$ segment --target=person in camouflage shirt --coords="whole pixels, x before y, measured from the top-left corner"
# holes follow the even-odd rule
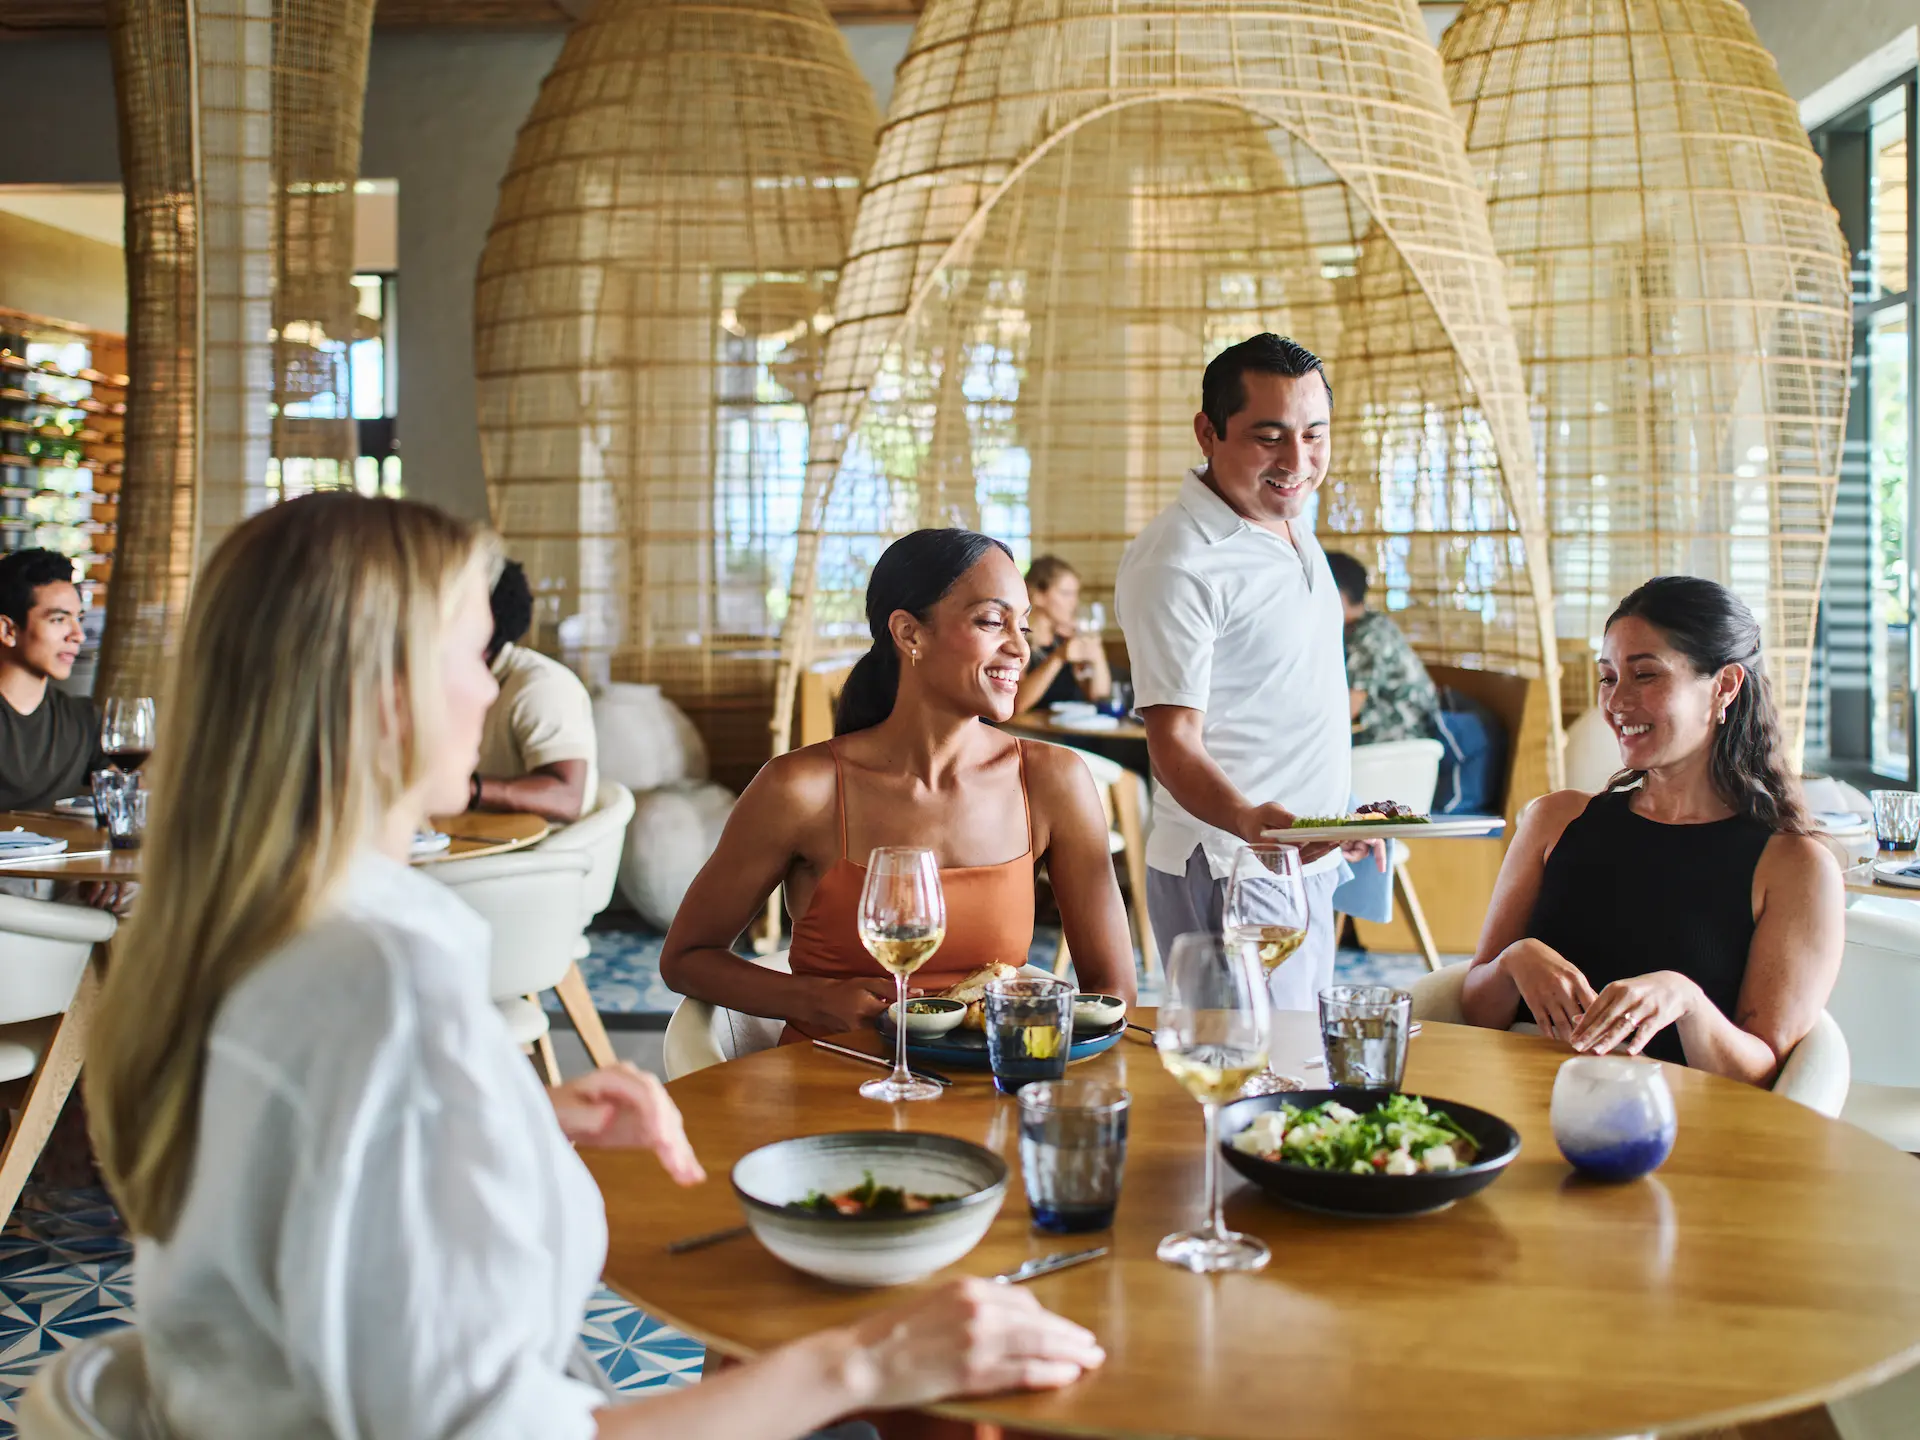
[[[1345,618],[1344,645],[1355,726],[1352,741],[1355,746],[1411,739],[1436,738],[1440,701],[1435,685],[1403,634],[1387,615],[1365,608],[1369,579],[1366,569],[1352,555],[1330,551],[1326,557],[1341,596]]]

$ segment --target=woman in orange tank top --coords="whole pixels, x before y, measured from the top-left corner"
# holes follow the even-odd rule
[[[924,530],[890,545],[873,570],[865,603],[874,645],[850,673],[838,705],[835,740],[780,756],[763,768],[737,803],[715,852],[681,903],[663,951],[662,974],[672,989],[728,1008],[788,1021],[790,1036],[822,1036],[867,1026],[894,998],[894,983],[859,943],[856,924],[866,856],[877,846],[912,845],[933,849],[940,865],[947,910],[946,940],[913,980],[918,990],[941,989],[992,963],[1024,964],[1032,936],[1035,866],[1044,858],[1082,988],[1134,997],[1132,947],[1113,871],[1104,812],[1085,766],[1064,748],[1015,740],[987,723],[1008,720],[1028,656],[1026,587],[1010,551],[998,541],[960,530]],[[729,948],[780,884],[794,918],[790,975],[756,966]]]

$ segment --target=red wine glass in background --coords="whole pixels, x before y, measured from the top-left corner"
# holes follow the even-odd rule
[[[143,765],[153,750],[155,732],[155,710],[153,698],[145,697],[108,699],[104,708],[100,747],[111,762],[124,772],[131,774]]]

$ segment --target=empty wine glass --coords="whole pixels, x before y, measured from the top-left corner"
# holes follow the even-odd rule
[[[127,773],[134,773],[144,764],[153,749],[155,734],[155,704],[151,697],[124,698],[116,697],[107,700],[104,705],[100,741],[101,750],[116,767]]]
[[[896,977],[898,1004],[894,1014],[896,1060],[890,1076],[862,1084],[861,1096],[888,1101],[934,1099],[941,1094],[935,1083],[914,1078],[907,1067],[907,979],[938,950],[944,939],[946,914],[938,864],[932,851],[923,848],[883,847],[871,851],[861,897],[857,928],[863,945],[881,966]]]
[[[1238,1096],[1244,1083],[1266,1065],[1271,1011],[1264,979],[1250,948],[1207,933],[1178,936],[1166,963],[1163,995],[1156,1024],[1155,1043],[1164,1066],[1202,1106],[1205,1122],[1205,1180],[1208,1221],[1202,1229],[1168,1235],[1158,1244],[1157,1258],[1196,1272],[1255,1270],[1270,1259],[1269,1248],[1257,1239],[1226,1230],[1220,1208],[1218,1104]]]
[[[1223,934],[1229,944],[1248,946],[1267,981],[1305,942],[1309,927],[1307,894],[1298,847],[1259,843],[1242,849],[1236,856],[1223,907]],[[1306,1089],[1303,1078],[1280,1074],[1267,1065],[1247,1082],[1244,1094],[1261,1095]]]

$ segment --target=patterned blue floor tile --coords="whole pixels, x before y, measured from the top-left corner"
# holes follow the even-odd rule
[[[23,1197],[0,1239],[0,1440],[14,1440],[17,1398],[46,1360],[64,1348],[132,1322],[133,1282],[131,1248],[104,1191],[31,1189]],[[645,1392],[697,1382],[705,1352],[701,1344],[634,1309],[604,1288],[590,1300],[581,1335],[588,1351],[621,1392]]]

